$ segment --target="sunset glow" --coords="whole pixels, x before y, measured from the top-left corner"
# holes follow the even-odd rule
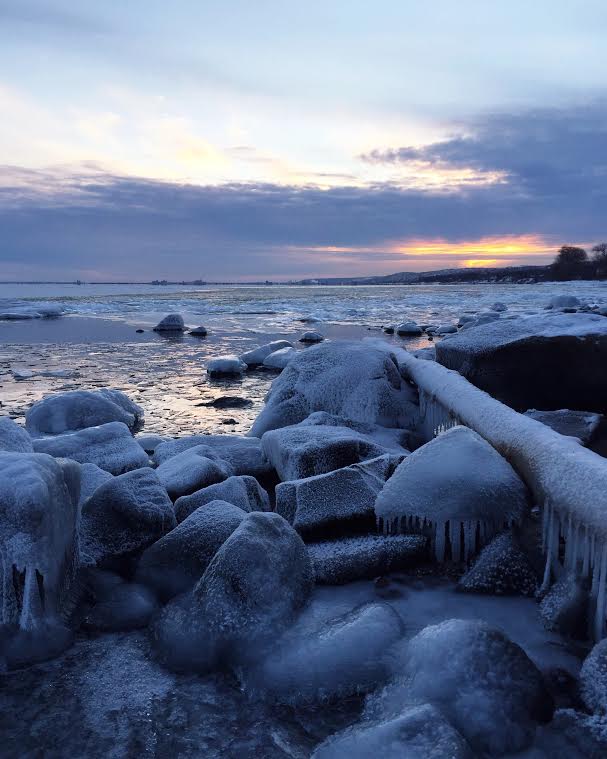
[[[475,255],[478,259],[471,259],[475,263],[470,265],[480,265],[481,256],[486,257],[487,265],[496,265],[501,262],[503,257],[510,257],[546,254],[554,248],[554,244],[538,235],[522,235],[520,236],[487,237],[474,241],[465,241],[451,242],[443,239],[433,240],[414,240],[396,244],[390,249],[404,254],[421,256],[448,255],[462,257]]]

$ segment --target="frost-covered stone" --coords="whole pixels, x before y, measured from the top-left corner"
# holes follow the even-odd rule
[[[543,622],[546,628],[577,639],[585,639],[588,633],[589,625],[589,606],[590,600],[588,584],[585,578],[579,577],[572,572],[567,572],[550,588],[540,604],[539,611]]]
[[[422,334],[422,329],[415,321],[411,321],[400,323],[396,328],[396,334],[400,336],[418,336]]]
[[[358,342],[340,341],[320,343],[296,354],[272,385],[265,407],[257,418],[251,430],[251,435],[260,436],[266,431],[298,423],[317,410],[346,417],[358,422],[365,422],[390,427],[410,427],[418,413],[416,393],[401,377],[395,356],[387,345],[368,341]]]
[[[264,698],[294,705],[305,703],[324,702],[366,693],[385,682],[389,675],[389,667],[386,661],[388,648],[403,636],[404,628],[401,618],[392,607],[384,603],[370,603],[358,607],[311,630],[297,623],[283,636],[259,665],[244,673],[245,689],[255,694],[263,694]]]
[[[540,411],[532,409],[525,412],[525,415],[545,424],[561,434],[577,438],[586,446],[592,443],[596,438],[606,427],[605,417],[601,414],[585,411],[575,411],[568,409],[564,409],[552,411]]]
[[[158,606],[155,596],[150,590],[143,586],[135,583],[119,583],[112,588],[104,598],[95,603],[84,619],[82,625],[84,629],[100,632],[112,632],[133,630],[147,627]]]
[[[227,462],[232,468],[235,475],[250,475],[255,477],[262,476],[271,472],[272,468],[262,452],[260,439],[253,437],[246,437],[234,435],[193,435],[161,443],[156,449],[153,456],[153,461],[157,464],[161,464],[170,458],[186,450],[196,446],[205,446],[209,449],[203,454],[213,459],[219,458]]]
[[[584,662],[580,674],[580,693],[586,707],[592,712],[599,715],[607,716],[607,637],[596,644]]]
[[[464,322],[461,326],[462,331],[478,327],[487,324],[493,323],[500,318],[500,314],[495,312],[482,312],[472,319]]]
[[[166,460],[157,468],[156,473],[160,481],[166,489],[171,499],[175,500],[181,496],[188,495],[197,490],[224,480],[233,473],[228,463],[216,457],[210,458],[207,446],[194,446]]]
[[[80,465],[80,494],[79,505],[82,506],[84,502],[88,499],[99,486],[112,479],[112,475],[94,464],[88,463]]]
[[[496,302],[490,306],[490,310],[494,311],[499,313],[507,311],[508,309],[507,305],[502,302]]]
[[[119,475],[127,471],[149,466],[149,457],[133,438],[127,426],[120,422],[111,422],[97,427],[92,427],[73,432],[46,438],[34,439],[33,443],[35,451],[49,454],[55,457],[72,459],[82,464],[92,463],[114,475]]]
[[[526,556],[514,538],[513,534],[509,531],[493,539],[481,552],[474,564],[459,581],[457,587],[458,591],[473,593],[483,593],[497,595],[515,595],[534,596],[537,589],[537,577]]]
[[[190,335],[198,337],[206,337],[208,333],[207,329],[203,326],[197,326],[199,327],[192,328],[189,332]]]
[[[202,489],[188,496],[179,497],[174,505],[177,522],[181,522],[197,509],[202,506],[216,500],[225,501],[238,507],[246,512],[255,511],[270,511],[270,501],[267,493],[253,476],[244,475],[240,476],[232,476],[221,482]]]
[[[509,463],[503,458],[480,436],[466,427],[456,426],[419,448],[402,462],[379,495],[375,505],[376,515],[387,523],[397,524],[404,531],[422,531],[430,534],[436,560],[441,561],[450,556],[455,562],[468,557],[496,533],[508,526],[520,522],[527,510],[527,492],[524,484]]]
[[[291,526],[278,514],[251,512],[220,548],[190,596],[182,596],[172,600],[161,613],[153,628],[153,639],[161,655],[170,666],[181,669],[207,671],[222,663],[234,666],[254,660],[262,655],[262,649],[277,637],[309,599],[313,585],[313,573],[306,547]]]
[[[367,759],[374,757],[385,759],[475,759],[466,741],[445,718],[439,710],[429,704],[409,706],[399,715],[386,721],[359,723],[329,738],[318,747],[312,755],[312,759]]]
[[[80,545],[82,564],[109,567],[117,565],[153,543],[174,527],[176,523],[171,501],[153,469],[145,468],[115,477],[98,487],[82,506],[80,533]]]
[[[139,561],[136,574],[137,580],[155,591],[159,598],[165,601],[176,595],[192,588],[201,577],[212,559],[220,547],[245,518],[246,513],[237,506],[220,500],[214,500],[195,511],[177,526],[144,551]]]
[[[324,341],[324,337],[321,333],[314,331],[307,331],[299,338],[299,342],[312,344],[313,343],[318,343]]]
[[[292,343],[285,340],[278,340],[260,346],[244,353],[239,358],[250,368],[258,366],[264,363],[265,359],[269,357],[271,354],[283,349],[292,348]]]
[[[278,370],[282,371],[297,353],[297,351],[292,347],[287,347],[272,353],[264,359],[263,366],[268,369]]]
[[[581,301],[576,296],[570,295],[560,295],[556,296],[553,296],[549,301],[546,308],[551,309],[576,308],[582,305]]]
[[[409,454],[408,447],[410,431],[402,429],[385,427],[375,424],[355,421],[346,417],[321,411],[317,411],[309,415],[306,419],[299,423],[299,426],[317,426],[344,427],[354,430],[374,442],[397,455]]]
[[[406,705],[427,702],[438,708],[467,741],[476,754],[495,756],[523,750],[531,743],[538,723],[550,721],[554,706],[539,670],[520,647],[508,639],[504,633],[482,621],[452,619],[425,628],[410,641],[406,648],[398,680],[387,687],[369,703],[368,713],[380,719],[397,717]]]
[[[436,330],[436,335],[441,335],[452,334],[457,332],[457,326],[449,324],[445,324],[439,326]]]
[[[281,483],[276,488],[276,502],[275,511],[285,517],[305,539],[316,534],[320,537],[345,526],[351,529],[358,527],[373,531],[375,524],[374,503],[385,482],[399,462],[399,458],[388,455],[380,457],[377,468],[372,466],[372,461],[366,462],[369,466],[357,464],[320,475]]]
[[[171,313],[164,317],[153,329],[155,332],[183,332],[185,329],[185,325],[183,317],[177,313]]]
[[[321,474],[385,454],[385,449],[354,430],[347,428],[322,425],[309,425],[299,424],[266,432],[262,438],[262,450],[277,472],[281,480],[294,480]]]
[[[247,368],[246,363],[236,356],[229,355],[212,359],[207,364],[207,373],[211,378],[232,377],[241,377]]]
[[[2,416],[0,419],[0,451],[26,453],[34,451],[30,436],[25,429],[16,423],[15,423],[9,416]]]
[[[535,408],[591,410],[607,414],[607,397],[604,392],[607,381],[607,319],[595,314],[579,313],[573,314],[547,313],[511,319],[504,319],[470,329],[465,329],[437,344],[436,353],[438,362],[451,369],[457,370],[471,382],[494,397],[519,411]]]
[[[144,410],[120,391],[109,389],[103,389],[94,391],[78,390],[52,394],[33,404],[26,414],[26,427],[31,436],[55,435],[101,425],[111,422],[122,422],[132,431],[143,426]]]
[[[398,535],[394,536],[374,535],[361,536],[308,544],[308,551],[313,564],[316,582],[320,584],[339,585],[365,578],[371,579],[389,572],[405,569],[423,562],[427,556],[427,540],[421,535]]]
[[[138,435],[135,439],[138,444],[142,447],[147,454],[151,456],[160,443],[164,442],[169,439],[164,436],[153,434],[148,434],[144,435]]]
[[[0,452],[0,569],[2,580],[0,587],[0,621],[6,625],[17,625],[26,631],[41,627],[60,613],[64,592],[69,588],[73,571],[77,565],[77,510],[80,482],[80,468],[74,462],[58,461],[49,456],[36,453]]]

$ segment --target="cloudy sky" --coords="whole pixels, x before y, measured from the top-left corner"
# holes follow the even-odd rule
[[[415,271],[450,267],[547,262],[561,242],[589,245],[607,237],[607,5],[604,0],[374,0],[223,0],[128,0],[0,0],[0,279],[148,280],[153,278],[226,280],[282,279]]]

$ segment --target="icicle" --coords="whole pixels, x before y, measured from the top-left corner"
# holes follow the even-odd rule
[[[578,561],[579,557],[580,541],[580,527],[579,523],[576,523],[573,536],[572,564],[573,570],[577,572]]]
[[[22,609],[19,622],[19,626],[23,629],[32,629],[43,616],[43,611],[41,598],[37,580],[35,567],[28,565],[25,571],[25,581],[23,593]]]
[[[597,599],[594,629],[594,636],[596,641],[600,641],[603,636],[605,621],[606,597],[607,554],[607,544],[603,544],[601,552],[599,579],[597,593]]]
[[[476,530],[477,522],[467,521],[464,527],[464,558],[466,561],[475,553],[476,543]]]
[[[582,573],[584,577],[588,576],[589,572],[590,556],[590,548],[589,531],[586,526],[583,544],[583,554]]]
[[[541,590],[544,591],[549,588],[551,580],[551,571],[553,566],[555,553],[558,555],[558,525],[555,524],[555,513],[553,509],[550,509],[548,531],[548,540],[546,554],[546,561],[544,575]]]
[[[436,524],[435,535],[435,556],[438,563],[444,562],[445,558],[445,535],[446,525],[443,521]]]
[[[458,521],[450,521],[450,535],[452,555],[452,560],[458,564],[461,560],[461,539],[462,523]]]

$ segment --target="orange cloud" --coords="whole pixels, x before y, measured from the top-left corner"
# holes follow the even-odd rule
[[[440,256],[451,255],[461,258],[469,256],[477,256],[472,261],[478,262],[484,259],[487,265],[495,265],[502,262],[502,258],[509,257],[524,256],[545,254],[553,250],[553,244],[540,236],[530,234],[517,236],[487,237],[474,241],[468,241],[450,242],[444,239],[422,240],[411,240],[401,243],[393,243],[389,250],[407,255],[432,256]]]

